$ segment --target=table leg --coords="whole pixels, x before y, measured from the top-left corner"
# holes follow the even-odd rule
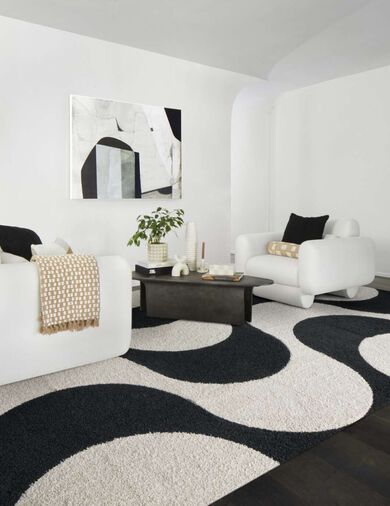
[[[146,295],[145,284],[142,282],[140,282],[140,307],[141,311],[146,312]]]
[[[244,298],[245,310],[245,319],[247,322],[251,322],[252,318],[252,303],[253,305],[252,287],[246,287],[245,290]]]

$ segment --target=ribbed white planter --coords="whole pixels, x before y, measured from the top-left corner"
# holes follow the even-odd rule
[[[148,243],[148,261],[151,263],[159,263],[167,261],[168,257],[168,244],[166,243]]]
[[[188,222],[186,228],[186,252],[187,264],[191,272],[197,270],[197,235],[196,226],[194,222]]]

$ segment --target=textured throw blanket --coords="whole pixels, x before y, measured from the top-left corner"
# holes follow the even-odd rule
[[[99,272],[96,257],[89,255],[70,255],[59,256],[34,256],[31,260],[37,264],[40,284],[40,333],[49,334],[69,330],[73,331],[91,327],[99,326],[100,306]]]

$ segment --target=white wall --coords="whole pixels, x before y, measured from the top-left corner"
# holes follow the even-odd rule
[[[362,235],[373,236],[377,247],[377,272],[390,276],[390,203],[389,195],[390,181],[390,66],[378,69],[326,82],[284,94],[277,102],[275,114],[274,155],[271,206],[271,221],[274,228],[283,229],[291,211],[304,215],[315,215],[328,213],[333,217],[353,217],[360,221]]]
[[[273,112],[275,99],[284,91],[285,87],[280,84],[265,81],[261,81],[253,85],[246,87],[238,94],[233,105],[232,118],[231,175],[231,184],[232,190],[231,203],[232,249],[236,237],[244,233],[269,231],[270,183],[270,175],[273,154],[272,149],[273,123],[274,116]]]
[[[235,100],[232,113],[231,178],[231,212],[232,248],[234,248],[234,240],[239,234],[267,230],[269,199],[268,201],[269,185],[270,130],[270,120],[271,116],[262,89],[258,89],[254,94],[252,90],[244,89]]]
[[[184,207],[187,219],[197,222],[200,240],[206,240],[208,261],[228,261],[230,249],[230,159],[231,111],[233,102],[240,89],[260,81],[250,77],[40,26],[0,17],[1,44],[0,49],[0,223],[32,228],[46,241],[53,241],[57,235],[63,237],[77,249],[98,254],[121,254],[133,261],[144,256],[144,250],[126,248],[126,243],[134,228],[136,215],[162,204],[169,208]],[[69,94],[77,94],[131,102],[160,105],[182,109],[183,161],[183,199],[179,201],[69,201]],[[181,239],[170,236],[169,241],[172,253],[184,250],[181,232]]]

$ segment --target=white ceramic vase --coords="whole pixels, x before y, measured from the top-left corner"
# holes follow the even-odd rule
[[[197,235],[196,226],[194,222],[188,222],[186,228],[186,252],[187,264],[190,271],[196,271],[197,267]]]

